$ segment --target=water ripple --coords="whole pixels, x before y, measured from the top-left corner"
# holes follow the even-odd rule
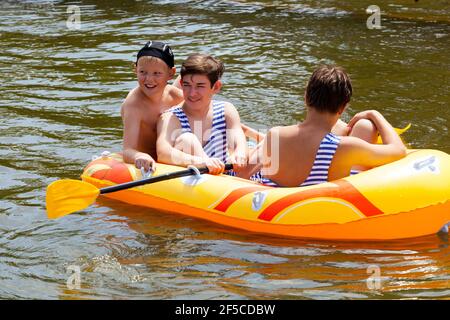
[[[0,298],[7,299],[295,299],[444,299],[449,297],[449,256],[448,235],[381,243],[316,242],[262,237],[187,218],[102,199],[95,205],[56,221],[47,220],[45,209],[45,188],[52,181],[63,178],[78,179],[83,167],[103,150],[117,151],[121,149],[122,127],[119,111],[127,92],[137,85],[132,64],[141,45],[151,39],[168,41],[174,50],[177,68],[191,52],[210,52],[225,62],[224,86],[218,97],[235,103],[244,122],[260,128],[294,123],[304,118],[303,90],[311,72],[319,63],[341,64],[350,72],[354,86],[354,98],[345,115],[348,121],[355,112],[369,108],[379,109],[396,126],[414,124],[405,136],[413,148],[434,148],[449,152],[448,129],[450,114],[448,109],[449,73],[443,66],[448,65],[448,9],[442,1],[408,4],[379,3],[384,13],[382,30],[367,30],[365,10],[360,2],[318,1],[179,1],[93,1],[81,5],[81,30],[67,29],[67,1],[0,1],[0,70],[2,74],[0,144],[0,280]],[[82,283],[80,290],[71,290],[66,286],[69,266],[80,266]],[[383,288],[373,291],[367,284],[369,266],[379,267]]]

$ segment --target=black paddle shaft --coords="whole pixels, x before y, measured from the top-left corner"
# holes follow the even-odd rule
[[[192,168],[188,168],[188,169],[160,175],[140,180],[128,182],[121,184],[100,189],[100,194],[104,194],[123,190],[139,186],[158,182],[177,178],[196,174],[196,170]],[[202,174],[210,172],[207,167],[202,167],[197,170]],[[233,169],[233,164],[225,164],[225,171]]]

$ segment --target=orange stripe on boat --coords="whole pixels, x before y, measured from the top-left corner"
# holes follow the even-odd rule
[[[269,187],[257,186],[252,186],[250,187],[245,187],[237,189],[233,191],[217,205],[214,209],[220,211],[224,212],[236,201],[248,194],[256,191],[263,190],[267,189]]]
[[[279,213],[286,208],[298,202],[308,199],[322,197],[329,197],[342,199],[349,202],[361,211],[366,217],[384,214],[381,210],[376,207],[366,198],[350,183],[344,180],[340,180],[333,183],[338,185],[338,188],[334,187],[319,188],[302,191],[284,197],[276,201],[270,205],[257,217],[262,220],[270,221]]]

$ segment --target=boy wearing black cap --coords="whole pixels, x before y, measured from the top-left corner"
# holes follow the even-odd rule
[[[181,90],[167,83],[175,75],[176,69],[174,66],[174,56],[170,47],[162,42],[150,41],[138,52],[135,67],[135,72],[137,76],[138,86],[129,92],[121,107],[121,114],[123,122],[123,153],[124,161],[128,163],[134,163],[137,168],[141,168],[155,170],[156,148],[156,124],[161,113],[167,110],[171,107],[183,101],[183,96]]]

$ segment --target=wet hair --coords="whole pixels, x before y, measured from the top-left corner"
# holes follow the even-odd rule
[[[224,71],[224,67],[223,63],[219,60],[209,55],[198,53],[196,53],[189,56],[182,64],[180,74],[182,78],[187,75],[196,75],[194,74],[202,75],[206,75],[211,83],[211,88],[222,76]]]
[[[350,78],[343,68],[335,66],[321,66],[314,71],[308,82],[305,95],[305,101],[306,105],[315,109],[320,112],[338,113],[342,107],[344,107],[350,101],[352,94],[352,86]]]

